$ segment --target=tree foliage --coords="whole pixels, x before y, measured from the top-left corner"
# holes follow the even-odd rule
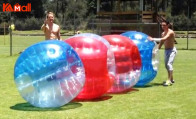
[[[76,29],[85,28],[86,25],[88,21],[88,19],[93,18],[96,16],[97,4],[97,0],[6,0],[8,1],[3,0],[5,1],[0,1],[0,6],[2,9],[2,4],[7,2],[11,4],[12,5],[16,5],[14,4],[19,3],[21,5],[27,5],[27,3],[31,3],[31,12],[13,12],[12,11],[11,16],[14,17],[15,21],[18,20],[17,23],[21,18],[24,19],[33,20],[38,19],[40,20],[45,18],[45,13],[46,11],[50,11],[54,12],[56,17],[56,21],[63,27],[61,28],[70,29]],[[166,10],[168,18],[178,26],[176,27],[182,28],[186,28],[183,26],[187,26],[183,22],[179,21],[182,19],[187,21],[188,25],[192,25],[195,26],[196,18],[196,0],[167,0],[169,4]],[[0,16],[0,22],[1,22],[6,19],[8,21],[10,20],[10,14],[8,13],[4,13],[6,14]],[[102,8],[107,2],[111,2],[113,0],[100,0],[104,2],[101,5]],[[158,0],[158,6],[164,2],[164,0]],[[109,8],[107,5],[105,9],[107,9],[111,10],[110,6]],[[31,19],[29,18],[34,17]]]

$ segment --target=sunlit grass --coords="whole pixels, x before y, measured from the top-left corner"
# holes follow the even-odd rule
[[[195,51],[196,40],[192,39],[190,46],[193,50],[179,50],[185,48],[186,48],[186,39],[177,39],[178,43],[177,45],[178,51],[174,64],[174,78],[176,82],[173,86],[164,87],[160,84],[167,79],[167,73],[164,66],[164,51],[162,48],[160,51],[160,64],[158,73],[155,79],[150,83],[144,87],[137,88],[135,87],[130,91],[126,93],[120,94],[110,94],[104,96],[99,99],[94,100],[90,101],[73,101],[61,107],[57,108],[47,108],[45,109],[34,107],[28,103],[20,96],[18,92],[15,84],[13,75],[15,62],[19,55],[18,52],[37,42],[43,41],[44,37],[40,36],[13,36],[13,56],[9,56],[9,34],[6,38],[6,44],[4,45],[2,40],[3,36],[0,36],[0,92],[0,119],[19,119],[23,118],[32,119],[196,119],[196,112],[195,114],[196,107],[196,74],[195,76],[196,68],[196,49]]]

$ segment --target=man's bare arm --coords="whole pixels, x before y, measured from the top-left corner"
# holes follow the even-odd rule
[[[168,31],[168,32],[165,36],[160,39],[163,41],[164,41],[168,39],[173,36],[174,36],[174,32],[172,31]]]
[[[170,37],[174,36],[174,32],[172,31],[171,33],[171,31],[167,33],[164,37],[160,38],[155,38],[149,39],[149,40],[158,42],[168,40],[166,39],[170,39]]]
[[[59,26],[57,36],[58,40],[61,40],[60,33],[60,28]]]
[[[41,27],[41,30],[45,32],[46,26],[44,23]]]
[[[159,46],[158,44],[158,49],[162,49],[161,48],[164,43],[164,41],[160,41]]]

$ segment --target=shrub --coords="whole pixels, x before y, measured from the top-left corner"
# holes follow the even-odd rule
[[[0,25],[0,35],[4,35],[4,25],[5,27],[5,34],[8,34],[9,32],[9,24],[6,22],[2,22]]]
[[[21,19],[16,19],[15,22],[15,26],[16,30],[40,30],[42,25],[43,24],[45,19],[44,18],[40,18],[30,17],[31,18]],[[55,17],[54,23],[59,24],[59,20],[56,18]]]
[[[16,19],[15,24],[16,31],[17,30],[39,30],[40,29],[42,24],[43,24],[43,19],[40,19],[33,17],[25,19]]]
[[[195,24],[196,20],[196,18],[194,15],[190,20],[186,15],[182,14],[180,15],[166,18],[170,20],[168,21],[171,21],[174,25],[174,29],[177,30],[189,30],[187,29],[192,30],[196,30],[196,22]]]

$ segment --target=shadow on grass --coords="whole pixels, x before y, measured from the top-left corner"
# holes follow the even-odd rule
[[[146,88],[158,86],[163,86],[163,83],[151,83],[149,84],[148,84],[144,86],[133,86],[136,88]]]
[[[92,99],[75,99],[71,102],[96,102],[108,100],[112,98],[113,97],[109,95],[105,95],[98,98]]]
[[[140,90],[135,88],[132,88],[128,89],[124,91],[120,92],[110,93],[108,94],[128,94],[133,93],[137,91],[138,91]]]
[[[54,108],[41,108],[32,106],[30,103],[20,103],[10,107],[10,109],[24,111],[59,111],[72,109],[77,108],[82,106],[82,104],[80,103],[75,102],[71,102],[63,106]]]

